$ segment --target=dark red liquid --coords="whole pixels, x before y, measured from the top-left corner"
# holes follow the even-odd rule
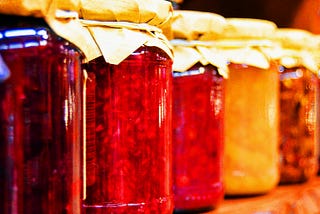
[[[172,213],[173,203],[171,168],[172,162],[171,138],[172,128],[171,122],[172,84],[172,62],[165,53],[154,47],[142,47],[118,65],[107,64],[102,57],[96,59],[85,65],[88,72],[87,89],[87,117],[86,168],[84,181],[85,185],[83,213]]]
[[[6,24],[13,24],[5,27],[2,22],[0,29],[0,53],[10,72],[10,77],[0,82],[0,162],[1,200],[0,213],[28,213],[32,214],[65,213],[77,213],[80,209],[80,180],[81,112],[81,73],[80,69],[81,61],[81,54],[67,42],[54,34],[39,20],[31,19],[23,23],[19,21],[27,18],[0,17],[1,21],[6,20]]]
[[[182,73],[174,72],[173,107],[173,160],[175,207],[175,211],[204,211],[212,209],[218,205],[223,197],[222,172],[224,116],[224,81],[223,77],[219,75],[213,66],[202,67],[201,65],[196,65],[188,71]]]
[[[280,170],[281,174],[280,183],[284,184],[289,183],[296,183],[305,182],[315,175],[318,169],[317,157],[317,147],[316,143],[319,141],[314,138],[319,136],[318,130],[316,127],[316,110],[318,93],[317,78],[315,74],[303,67],[300,67],[289,69],[282,67],[280,75],[280,126]]]

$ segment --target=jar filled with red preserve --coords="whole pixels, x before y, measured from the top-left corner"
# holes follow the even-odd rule
[[[8,214],[15,213],[33,214],[64,213],[80,213],[80,156],[82,117],[81,111],[82,87],[82,74],[81,69],[82,55],[77,47],[54,32],[45,20],[45,16],[49,13],[36,5],[31,8],[19,1],[0,1],[0,8],[0,127],[0,193],[0,213]],[[44,0],[43,5],[49,5]],[[36,3],[34,0],[28,3]]]
[[[227,77],[226,62],[222,65],[215,57],[215,52],[212,48],[215,37],[222,32],[226,20],[221,16],[217,14],[202,12],[177,10],[172,25],[174,39],[170,41],[174,45],[173,84],[173,169],[174,209],[175,213],[193,212],[202,212],[211,210],[217,207],[223,199],[224,193],[222,178],[222,167],[224,135],[225,78]]]
[[[276,40],[280,42],[283,47],[272,57],[279,61],[280,91],[280,134],[279,138],[280,154],[280,169],[281,175],[280,180],[280,184],[297,183],[305,182],[317,174],[318,167],[318,144],[319,130],[317,127],[317,109],[319,105],[319,96],[318,79],[317,74],[318,70],[316,62],[313,57],[312,50],[315,46],[315,40],[310,32],[298,29],[288,28],[280,28],[275,35]]]
[[[8,154],[7,155],[8,149],[8,140],[9,136],[6,131],[7,128],[6,123],[6,116],[4,102],[8,103],[5,105],[9,105],[8,100],[6,100],[5,85],[6,82],[10,75],[10,71],[9,71],[8,67],[0,55],[0,104],[1,102],[0,109],[0,137],[1,141],[0,148],[1,148],[0,153],[0,190],[2,193],[0,196],[0,212],[3,213],[7,213],[9,212],[5,212],[5,207],[7,203],[8,205],[8,198],[10,191],[7,191],[11,188],[7,185],[6,176],[6,170],[7,166],[6,165]],[[10,114],[12,114],[13,109],[12,108],[11,112],[6,111]]]
[[[226,88],[225,121],[224,174],[225,195],[229,197],[242,196],[249,196],[269,193],[277,186],[279,179],[278,122],[279,124],[279,80],[277,67],[277,63],[261,50],[266,47],[274,48],[275,43],[266,37],[274,34],[277,27],[273,22],[267,20],[238,18],[226,18],[227,25],[221,39],[217,40],[215,45],[219,47],[220,55],[223,55],[228,60],[229,76]]]
[[[172,144],[171,136],[172,130],[171,119],[172,93],[172,53],[169,44],[160,27],[167,25],[172,13],[172,7],[170,2],[159,0],[146,1],[130,0],[113,0],[104,5],[97,5],[93,0],[82,5],[82,23],[87,26],[98,48],[101,52],[100,56],[87,61],[84,66],[88,74],[86,85],[86,138],[83,181],[84,189],[82,213],[172,213],[173,207],[172,180]],[[109,7],[112,1],[115,8]],[[134,13],[130,13],[134,7]]]

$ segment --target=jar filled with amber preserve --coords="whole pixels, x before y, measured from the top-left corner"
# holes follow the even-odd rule
[[[280,134],[279,138],[280,158],[280,170],[281,174],[280,181],[281,184],[305,182],[317,174],[318,166],[318,144],[319,140],[315,139],[319,136],[319,128],[317,128],[317,117],[318,113],[316,112],[319,107],[319,98],[318,79],[317,75],[318,69],[317,64],[313,57],[312,52],[316,44],[312,34],[307,31],[296,29],[278,29],[274,36],[277,41],[281,43],[282,47],[273,58],[279,61],[280,93]]]
[[[82,3],[80,21],[83,31],[88,30],[93,49],[88,53],[88,57],[84,66],[88,74],[86,85],[86,141],[84,157],[82,213],[144,213],[167,214],[172,213],[173,207],[172,177],[172,124],[172,51],[168,39],[164,36],[165,28],[169,26],[172,13],[172,7],[170,2],[161,0],[111,0],[104,3],[96,1],[87,1]],[[96,51],[97,55],[89,55],[89,54]]]
[[[0,128],[0,213],[7,214],[15,213],[28,214],[37,213],[41,214],[50,213],[80,213],[80,155],[82,120],[82,78],[81,65],[83,57],[78,48],[64,37],[53,30],[50,20],[57,19],[50,13],[60,8],[52,8],[48,1],[41,1],[42,6],[36,1],[28,1],[29,4],[24,4],[22,0],[0,1]]]
[[[213,40],[222,32],[226,22],[222,16],[216,14],[192,11],[177,10],[172,25],[174,40],[170,40],[174,47],[173,82],[173,171],[174,209],[175,213],[187,212],[191,213],[196,212],[203,212],[216,208],[222,200],[224,195],[223,184],[222,170],[224,135],[225,80],[227,77],[227,63],[221,63],[215,56],[215,49],[213,49]]]
[[[279,107],[279,79],[276,64],[265,54],[261,51],[261,47],[272,47],[274,43],[264,38],[274,33],[276,29],[276,25],[272,22],[264,20],[250,19],[235,19],[231,18],[227,20],[228,25],[223,35],[224,37],[216,44],[220,46],[220,53],[229,61],[229,76],[226,88],[225,127],[224,181],[226,195],[253,195],[266,193],[273,189],[278,183],[279,176],[278,129]]]
[[[316,106],[317,118],[316,127],[317,131],[314,133],[317,135],[315,135],[317,143],[316,144],[318,159],[318,169],[317,174],[320,175],[320,151],[319,153],[320,144],[320,104],[318,104],[320,101],[320,35],[318,34],[312,34],[312,35],[315,45],[312,47],[311,52],[313,55],[317,67],[318,73],[317,71],[318,83],[318,97],[316,101]]]

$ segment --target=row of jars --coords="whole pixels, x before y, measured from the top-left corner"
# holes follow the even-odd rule
[[[318,38],[309,32],[296,29],[279,29],[272,21],[251,19],[227,19],[217,14],[201,12],[173,10],[169,2],[161,0],[147,0],[69,1],[44,1],[40,4],[35,1],[0,1],[0,193],[0,213],[142,213],[203,212],[217,208],[225,196],[255,195],[268,193],[279,184],[298,183],[304,182],[317,175],[320,119],[319,114],[319,91],[317,58]]]

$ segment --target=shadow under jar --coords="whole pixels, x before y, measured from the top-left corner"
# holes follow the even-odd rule
[[[10,73],[8,77],[0,83],[0,121],[1,125],[0,144],[0,162],[1,200],[0,213],[40,213],[80,213],[80,171],[81,121],[82,74],[80,69],[82,56],[78,49],[67,41],[56,35],[46,24],[42,19],[0,15],[0,53]]]
[[[113,65],[106,62],[102,56],[84,64],[88,72],[87,87],[87,120],[86,167],[84,183],[86,192],[83,204],[83,213],[172,213],[173,202],[171,168],[172,156],[171,140],[172,126],[171,110],[172,102],[172,61],[166,53],[157,47],[142,46],[119,64]]]

